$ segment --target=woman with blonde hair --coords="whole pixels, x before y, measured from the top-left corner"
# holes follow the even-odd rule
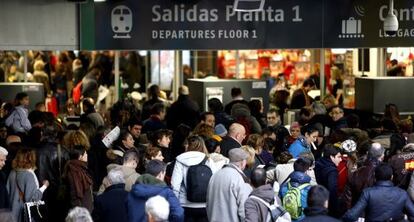
[[[23,211],[25,202],[35,201],[39,201],[42,199],[43,193],[49,185],[49,181],[47,180],[42,181],[42,185],[39,189],[39,183],[34,171],[36,168],[36,155],[34,150],[25,148],[18,150],[16,156],[12,162],[12,167],[13,169],[9,175],[7,183],[7,189],[9,193],[9,200],[11,204],[12,211],[15,221],[23,221]]]
[[[177,156],[172,176],[171,182],[173,190],[175,194],[178,198],[182,207],[184,208],[184,210],[186,221],[208,221],[206,209],[206,202],[192,202],[188,200],[187,191],[188,187],[187,180],[187,173],[189,168],[196,165],[200,164],[204,164],[210,168],[213,174],[217,171],[213,161],[209,158],[209,154],[204,142],[203,138],[199,136],[191,136],[187,138],[188,142],[188,146],[185,152],[178,156]]]
[[[254,148],[248,145],[245,145],[241,147],[244,150],[249,154],[249,158],[247,159],[247,163],[245,168],[243,171],[248,178],[250,178],[252,171],[260,165],[263,167],[265,166],[259,162],[256,158],[257,157],[256,152]]]

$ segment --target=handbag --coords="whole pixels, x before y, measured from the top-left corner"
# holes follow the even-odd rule
[[[44,201],[35,201],[31,202],[25,202],[24,207],[24,218],[25,222],[46,222],[48,221],[47,216],[47,209]]]
[[[46,222],[48,221],[47,217],[48,213],[47,212],[47,208],[44,201],[38,200],[40,201],[32,201],[26,202],[25,199],[25,195],[23,191],[21,189],[18,183],[17,178],[17,172],[15,181],[19,192],[19,200],[23,202],[24,203],[23,214],[24,222]]]

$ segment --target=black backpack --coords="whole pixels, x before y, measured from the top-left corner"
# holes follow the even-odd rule
[[[191,166],[188,168],[186,180],[186,186],[187,200],[191,202],[201,203],[206,202],[207,190],[208,185],[211,177],[212,176],[212,172],[209,166],[205,165],[206,162],[208,158],[207,155],[199,164]]]

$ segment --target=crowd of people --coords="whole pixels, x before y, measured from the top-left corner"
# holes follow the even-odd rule
[[[401,119],[396,106],[392,104],[386,105],[384,116],[363,119],[328,100],[314,101],[306,93],[316,85],[310,78],[292,96],[290,107],[300,109],[297,122],[291,123],[286,127],[282,117],[289,104],[276,104],[263,113],[264,104],[259,100],[246,101],[239,87],[234,87],[231,92],[233,100],[226,105],[216,98],[208,99],[208,112],[202,112],[197,103],[191,99],[191,93],[185,85],[179,87],[179,98],[173,102],[166,101],[157,85],[152,85],[148,89],[146,101],[138,105],[129,98],[122,99],[109,108],[107,115],[96,110],[96,94],[82,93],[81,116],[75,103],[67,104],[64,116],[45,111],[41,104],[29,113],[28,106],[31,100],[26,92],[18,93],[14,103],[2,102],[0,117],[0,221],[24,221],[26,203],[44,201],[45,211],[43,217],[50,221],[201,221],[357,221],[359,217],[369,221],[414,221],[414,181],[412,171],[414,167],[414,144],[413,123],[411,119]],[[91,70],[96,79],[100,77],[100,69]],[[86,89],[89,81],[85,76],[82,81]],[[78,121],[71,121],[70,116],[79,116]]]

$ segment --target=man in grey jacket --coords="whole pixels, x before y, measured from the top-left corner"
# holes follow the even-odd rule
[[[268,207],[263,203],[256,198],[259,198],[271,205],[275,202],[276,200],[279,206],[281,202],[280,199],[276,196],[272,186],[270,184],[266,184],[266,171],[261,168],[257,168],[252,172],[250,180],[252,184],[255,188],[250,195],[250,197],[246,200],[245,205],[245,216],[246,214],[245,222],[266,222],[269,211]]]
[[[238,221],[245,221],[245,208],[244,204],[253,188],[249,185],[248,180],[243,171],[246,166],[247,160],[249,156],[247,152],[240,148],[234,148],[229,151],[229,155],[230,163],[211,177],[208,187],[207,194],[207,214],[210,222],[227,221],[237,222]]]

